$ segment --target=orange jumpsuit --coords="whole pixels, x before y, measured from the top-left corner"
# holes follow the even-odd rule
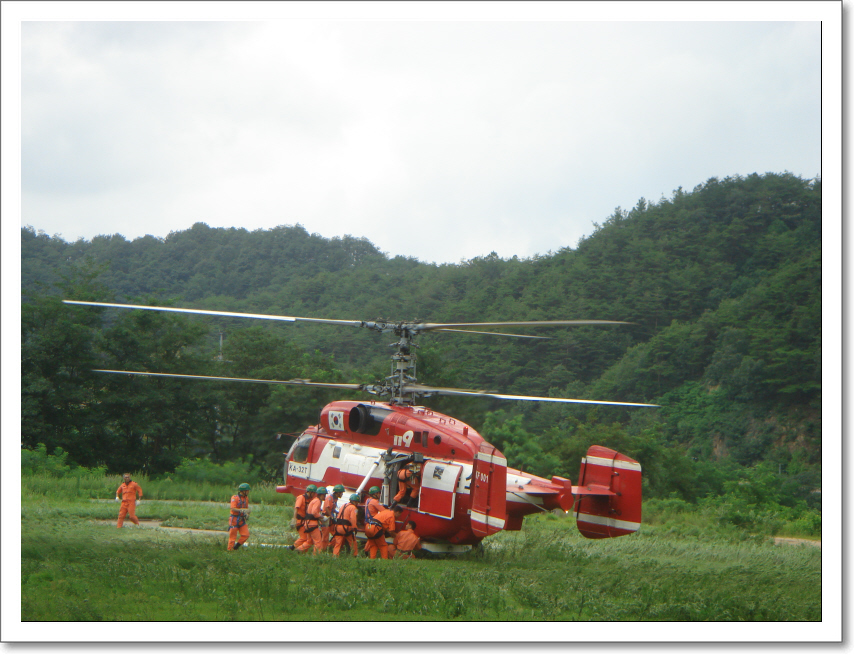
[[[230,504],[229,531],[228,551],[234,550],[235,541],[238,533],[241,537],[237,540],[239,545],[243,545],[248,540],[249,534],[246,516],[236,510],[248,508],[248,498],[238,494],[232,496]]]
[[[382,559],[389,559],[387,542],[386,544],[385,535],[386,531],[390,532],[394,532],[395,526],[395,513],[391,510],[383,509],[373,517],[376,522],[380,524],[379,526],[366,521],[365,530],[365,534],[368,539],[369,555],[371,559],[375,559],[379,549]]]
[[[410,495],[411,498],[417,501],[419,497],[421,484],[421,479],[420,474],[413,474],[411,479],[409,483],[412,488]]]
[[[322,551],[322,537],[318,520],[321,514],[322,506],[321,499],[316,496],[309,503],[306,513],[306,519],[305,532],[307,539],[299,548],[295,548],[300,552],[306,552],[314,544],[313,555]]]
[[[302,551],[302,547],[307,541],[311,543],[311,539],[307,535],[305,531],[305,516],[307,509],[308,501],[304,493],[295,500],[294,511],[295,525],[298,532],[298,537],[294,544],[294,548]]]
[[[399,502],[407,496],[413,499],[417,499],[420,491],[420,481],[419,477],[415,475],[408,469],[403,469],[398,472],[398,491],[394,498],[395,502]]]
[[[365,512],[366,524],[369,517],[374,517],[380,511],[384,509],[383,505],[376,499],[369,496],[365,504]],[[369,552],[369,544],[367,541],[364,548],[366,553]]]
[[[118,516],[117,528],[122,528],[126,514],[135,525],[139,525],[139,521],[135,513],[135,507],[138,493],[140,500],[144,495],[139,485],[132,480],[130,483],[122,483],[118,488],[116,492],[116,496],[121,498],[121,505]]]
[[[343,544],[348,543],[352,550],[353,557],[358,557],[358,546],[354,534],[357,529],[357,509],[354,504],[350,503],[342,509],[340,519],[348,522],[348,525],[342,525],[338,524],[334,526],[333,552],[333,556],[338,557]]]
[[[415,559],[413,551],[421,549],[421,544],[420,539],[416,533],[410,529],[406,529],[397,533],[394,539],[393,545],[395,549],[394,556],[403,559]]]
[[[334,495],[330,494],[326,498],[323,504],[322,511],[323,515],[329,519],[331,519],[335,509],[338,500]],[[330,539],[331,525],[329,525],[320,527],[321,535],[321,549],[325,552],[328,548],[330,544]]]

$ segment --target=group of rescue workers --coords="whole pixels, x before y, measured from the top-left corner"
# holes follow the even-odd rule
[[[294,524],[299,536],[290,549],[303,553],[312,549],[313,554],[327,552],[332,546],[332,555],[338,557],[344,544],[349,546],[354,557],[358,556],[356,533],[358,529],[358,512],[361,496],[356,493],[350,495],[348,503],[339,509],[339,502],[346,490],[342,484],[335,485],[331,495],[326,488],[310,484],[304,494],[297,497],[294,508]],[[404,529],[396,531],[395,526],[406,506],[417,504],[420,484],[417,472],[405,467],[398,474],[398,491],[389,509],[380,503],[380,489],[376,485],[369,489],[365,508],[363,532],[366,538],[365,552],[374,560],[379,552],[382,559],[393,557],[405,559],[414,558],[421,545],[414,521],[408,521]],[[232,496],[230,505],[228,550],[232,551],[240,548],[249,539],[248,517],[251,511],[249,500],[250,484],[243,483],[238,486],[238,493]],[[140,525],[135,513],[135,504],[142,501],[143,493],[139,485],[132,481],[129,473],[125,473],[121,484],[116,492],[116,500],[122,502],[116,527],[121,528],[126,515],[135,525]],[[393,537],[392,545],[387,544],[386,537]]]
[[[306,552],[312,549],[313,554],[326,552],[332,544],[332,555],[338,557],[344,544],[349,546],[354,557],[358,556],[356,533],[358,529],[358,509],[361,499],[359,494],[351,494],[348,503],[338,510],[339,500],[346,491],[342,485],[336,485],[331,495],[326,488],[309,484],[304,494],[296,499],[294,518],[299,537],[290,548],[299,552]],[[408,521],[404,529],[396,532],[395,525],[405,508],[395,502],[390,509],[380,503],[380,489],[376,485],[369,489],[365,508],[363,532],[366,538],[365,549],[371,559],[376,559],[378,551],[384,560],[393,556],[406,559],[414,557],[414,552],[421,548],[420,540],[415,531],[416,527],[415,521]],[[387,536],[394,538],[391,547],[386,540]]]

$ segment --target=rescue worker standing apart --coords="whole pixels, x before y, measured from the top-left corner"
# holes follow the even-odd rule
[[[354,535],[357,530],[357,507],[361,497],[357,494],[352,494],[347,505],[342,508],[340,515],[334,521],[333,557],[338,557],[342,546],[345,542],[350,545],[354,557],[358,557],[358,547],[356,539]]]
[[[241,483],[238,488],[238,493],[232,496],[230,504],[229,531],[228,551],[238,550],[248,539],[249,535],[249,530],[247,524],[247,517],[251,510],[248,505],[248,494],[251,488],[248,483]],[[236,537],[239,532],[240,538],[236,541]]]
[[[116,502],[122,501],[118,516],[117,528],[122,528],[126,514],[134,524],[139,526],[139,522],[135,512],[135,507],[138,494],[141,503],[143,495],[142,490],[138,484],[132,481],[130,473],[123,473],[123,482],[118,488],[116,492]]]
[[[315,497],[317,489],[316,485],[310,484],[303,495],[297,497],[294,507],[294,516],[295,526],[298,532],[298,538],[290,548],[292,550],[305,550],[302,546],[308,542],[310,546],[312,542],[311,537],[307,535],[305,527],[307,507],[310,501]]]

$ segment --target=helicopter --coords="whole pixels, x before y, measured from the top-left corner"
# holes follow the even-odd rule
[[[306,322],[363,328],[396,337],[390,375],[375,384],[323,383],[305,379],[275,380],[97,369],[100,373],[329,388],[359,391],[388,400],[338,400],[321,408],[317,425],[308,426],[285,453],[284,482],[275,491],[299,497],[310,485],[346,488],[338,508],[354,493],[362,496],[366,488],[378,486],[382,505],[399,504],[399,473],[406,468],[419,482],[419,492],[401,498],[403,512],[397,520],[396,530],[411,520],[416,522],[423,549],[431,553],[458,554],[471,550],[486,537],[505,530],[521,531],[524,517],[539,512],[556,511],[573,512],[579,532],[589,539],[613,538],[638,532],[641,522],[641,466],[636,460],[609,448],[593,444],[582,459],[577,485],[559,475],[547,479],[509,467],[503,454],[466,423],[419,404],[420,399],[435,396],[481,397],[508,400],[656,408],[656,404],[499,394],[486,391],[420,385],[416,376],[415,338],[426,332],[450,332],[533,339],[546,337],[493,331],[489,329],[591,325],[621,325],[627,322],[600,320],[515,321],[476,323],[391,322],[313,318],[141,305],[65,300],[65,304],[291,322]],[[358,529],[363,531],[365,505],[358,505]]]

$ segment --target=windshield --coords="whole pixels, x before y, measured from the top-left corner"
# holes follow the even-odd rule
[[[295,441],[288,453],[286,461],[293,461],[299,463],[306,463],[309,454],[309,450],[312,442],[313,436],[304,434],[299,439]]]

